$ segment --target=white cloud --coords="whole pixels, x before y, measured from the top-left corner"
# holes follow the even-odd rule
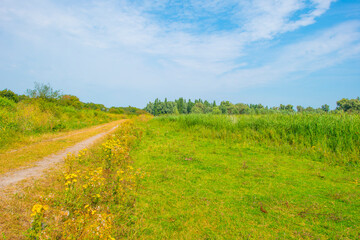
[[[170,53],[174,52],[173,47],[179,48],[183,46],[186,53],[190,44],[194,48],[205,48],[209,51],[216,45],[220,45],[226,39],[232,39],[224,43],[236,52],[242,47],[237,42],[248,43],[255,40],[272,37],[277,34],[304,26],[307,20],[308,24],[328,9],[332,0],[313,0],[311,5],[307,4],[300,0],[254,0],[249,3],[245,1],[193,0],[184,5],[184,1],[159,0],[155,1],[140,1],[146,6],[141,8],[135,8],[133,3],[124,1],[117,4],[113,1],[94,2],[90,4],[83,5],[79,4],[67,8],[59,6],[48,0],[27,1],[27,2],[13,0],[9,1],[4,0],[0,6],[3,23],[8,24],[12,22],[17,22],[24,27],[37,30],[53,30],[74,37],[83,42],[101,42],[103,46],[112,46],[118,44],[135,47],[144,51],[152,46],[162,45],[159,51],[162,55],[164,46],[168,46]],[[172,29],[172,24],[168,25],[170,20],[166,19],[154,20],[146,9],[151,7],[162,8],[169,4],[179,11],[192,11],[193,15],[201,11],[216,13],[231,9],[234,13],[238,12],[245,15],[245,19],[238,19],[239,30],[246,29],[245,34],[236,34],[239,31],[204,34],[200,32],[194,33],[189,33]],[[293,13],[306,7],[312,7],[310,12],[302,16],[300,20],[293,22],[289,19]],[[229,58],[228,50],[222,58]],[[223,56],[220,50],[216,56]],[[178,21],[177,25],[182,25],[181,19]],[[200,55],[195,50],[192,55]],[[197,25],[196,20],[192,25]],[[165,21],[163,25],[160,20]]]
[[[244,28],[251,36],[251,40],[270,39],[278,34],[295,30],[301,27],[315,23],[315,18],[320,16],[330,8],[330,4],[336,0],[311,0],[309,4],[304,1],[298,0],[255,0],[245,4],[244,7],[240,13],[240,14],[245,16],[245,23]],[[292,18],[298,14],[300,14],[297,20],[292,20]],[[311,8],[306,12],[302,12],[307,8]]]
[[[112,50],[122,55],[122,59],[131,58],[132,54],[137,59],[142,57],[154,59],[158,64],[169,68],[188,78],[194,79],[195,76],[215,82],[219,79],[230,85],[249,85],[249,79],[253,79],[250,84],[271,81],[297,71],[311,71],[332,65],[358,52],[348,48],[358,49],[355,43],[359,38],[357,24],[351,23],[332,29],[316,38],[286,47],[275,62],[255,68],[248,67],[245,60],[249,58],[246,48],[255,42],[272,39],[281,34],[315,23],[316,19],[327,11],[334,0],[259,0],[247,1],[231,0],[227,1],[213,0],[169,1],[171,0],[113,1],[72,2],[69,8],[50,0],[21,1],[17,0],[3,0],[0,4],[0,28],[25,38],[48,44],[55,38],[59,41],[72,41],[78,44],[93,48]],[[203,30],[201,25],[206,23],[196,21],[198,17],[214,18],[219,14],[229,14],[227,21],[234,23],[235,27],[228,30],[210,31]],[[153,14],[163,12],[171,6],[178,15],[171,19]],[[167,73],[161,74],[158,68],[151,73],[163,76],[171,76]],[[330,55],[337,55],[330,59],[326,57]],[[142,61],[136,62],[141,68]]]
[[[252,85],[257,85],[287,79],[306,74],[335,65],[343,61],[360,55],[360,21],[350,21],[338,25],[315,35],[311,36],[311,38],[303,39],[296,43],[288,45],[281,49],[271,61],[266,63],[259,67],[244,69],[226,75],[223,79],[227,87],[236,88]]]

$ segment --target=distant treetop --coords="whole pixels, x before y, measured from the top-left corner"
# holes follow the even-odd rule
[[[172,101],[168,101],[165,97],[165,101],[163,102],[157,98],[154,102],[149,102],[144,110],[154,115],[171,114],[189,114],[193,113],[200,114],[205,114],[209,113],[214,114],[227,114],[231,115],[236,114],[257,114],[280,113],[295,113],[294,106],[290,104],[285,105],[281,103],[279,107],[265,107],[261,104],[248,104],[240,103],[234,104],[228,101],[222,101],[218,106],[215,101],[211,105],[208,101],[200,99],[193,101],[189,99],[188,101],[182,98]],[[356,112],[360,112],[360,98],[355,99],[343,99],[337,102],[337,108],[333,111]],[[315,109],[311,107],[296,106],[297,112],[310,113],[326,113],[330,112],[330,107],[326,103],[319,108]]]
[[[61,95],[61,91],[59,90],[53,90],[53,88],[48,84],[39,83],[35,82],[34,85],[34,89],[27,89],[27,94],[32,98],[40,98],[48,100],[56,100],[60,99]]]

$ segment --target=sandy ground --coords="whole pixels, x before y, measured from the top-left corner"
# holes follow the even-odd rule
[[[78,143],[75,145],[59,152],[46,157],[40,161],[37,162],[35,166],[30,168],[22,169],[1,175],[0,176],[0,189],[2,189],[26,179],[31,178],[37,178],[41,176],[44,172],[44,171],[54,167],[56,163],[61,163],[67,155],[69,153],[77,154],[82,149],[90,147],[97,140],[101,138],[115,130],[119,126],[115,126],[114,128],[105,132],[98,134],[83,141]]]

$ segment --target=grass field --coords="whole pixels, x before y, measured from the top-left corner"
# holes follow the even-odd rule
[[[360,231],[360,177],[358,146],[359,115],[294,115],[260,116],[239,116],[235,117],[206,115],[168,116],[152,118],[141,116],[122,125],[118,131],[92,149],[83,151],[77,156],[69,156],[63,167],[49,173],[44,179],[25,186],[23,190],[1,196],[0,227],[5,239],[358,239]]]
[[[356,132],[359,128],[359,116],[290,115],[274,116],[242,116],[237,118],[197,115],[156,118],[148,123],[141,143],[131,154],[136,166],[151,174],[140,183],[141,187],[135,208],[138,220],[133,227],[138,239],[331,239],[356,239],[360,237],[360,179],[358,147],[359,136]],[[344,155],[348,155],[344,160],[340,157]]]

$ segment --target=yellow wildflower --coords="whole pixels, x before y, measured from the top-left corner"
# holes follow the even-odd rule
[[[31,216],[34,216],[43,212],[49,209],[49,206],[45,205],[37,204],[35,204],[32,209],[32,213]]]

